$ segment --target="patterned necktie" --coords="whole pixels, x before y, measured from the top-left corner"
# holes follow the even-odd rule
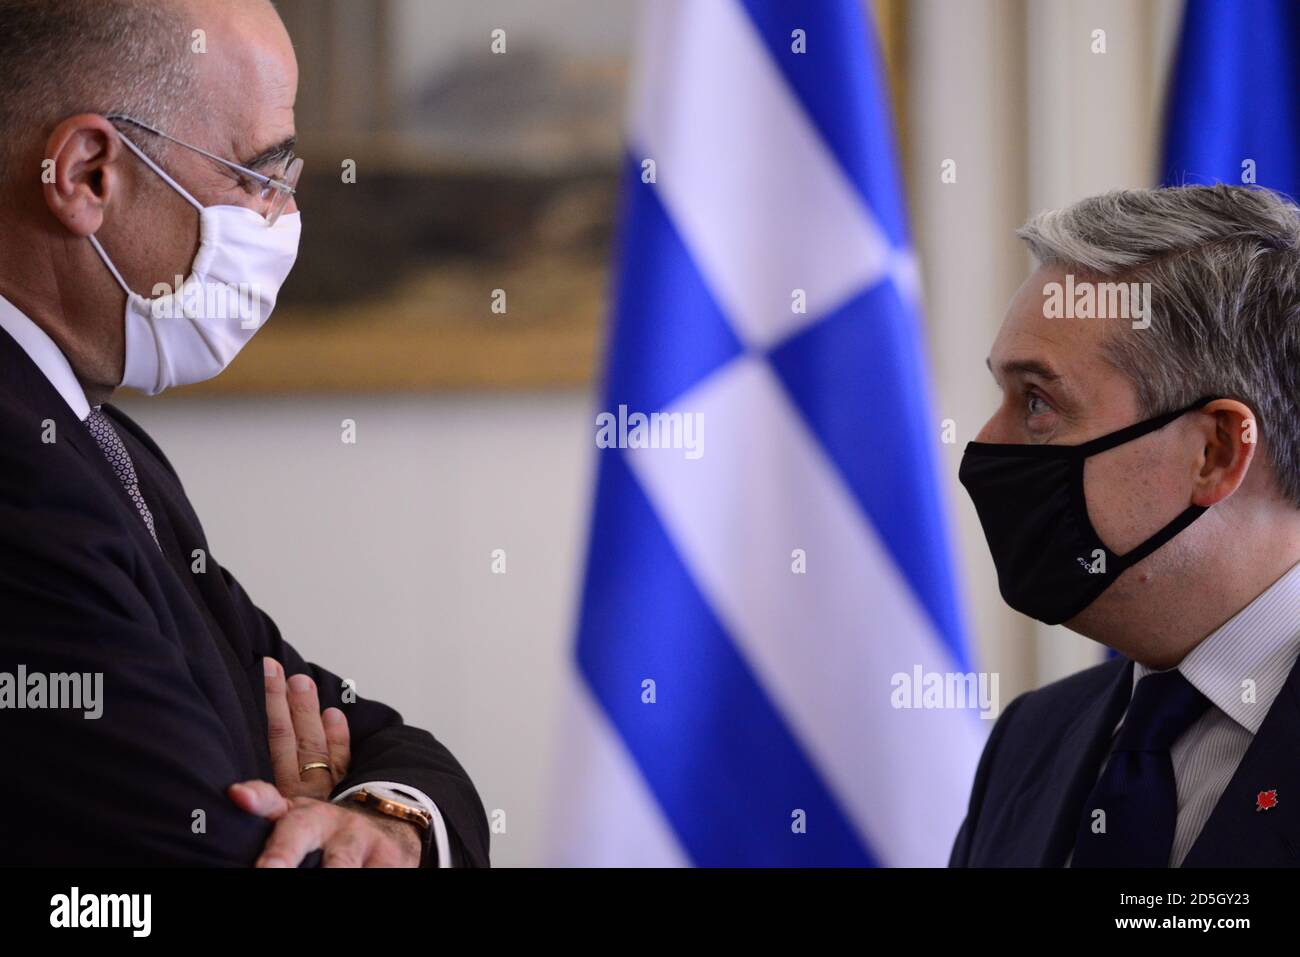
[[[134,465],[123,442],[108,416],[101,411],[99,407],[91,408],[85,424],[136,507],[154,541],[158,545],[153,516],[142,495]]]
[[[1177,669],[1147,675],[1138,682],[1108,763],[1084,805],[1077,832],[1072,867],[1168,867],[1174,838],[1177,810],[1177,794],[1170,747],[1211,704]]]

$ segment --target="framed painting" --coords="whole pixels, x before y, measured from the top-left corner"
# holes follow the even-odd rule
[[[270,321],[223,375],[179,394],[358,392],[585,387],[593,378],[608,304],[611,250],[623,153],[623,112],[639,5],[598,0],[281,0],[276,4],[294,41],[301,72],[297,112],[299,154],[307,160],[298,192],[304,227],[300,257]],[[903,46],[902,0],[876,0],[874,7],[891,75],[897,81]]]

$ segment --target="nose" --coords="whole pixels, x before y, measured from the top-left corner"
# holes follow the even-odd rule
[[[1004,399],[987,420],[976,436],[975,441],[979,442],[1002,443],[1013,443],[1024,440],[1016,438],[1016,431],[1011,424],[1013,412],[1008,402]]]

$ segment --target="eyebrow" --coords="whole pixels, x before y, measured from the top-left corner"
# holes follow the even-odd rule
[[[297,144],[296,135],[290,135],[280,142],[262,151],[250,159],[240,163],[250,169],[257,170],[271,162],[282,158],[292,153]]]
[[[999,365],[1003,374],[1025,373],[1035,375],[1047,381],[1056,382],[1060,381],[1063,377],[1048,365],[1038,360],[1027,359],[1025,360],[1010,360]],[[997,375],[993,370],[990,359],[986,357],[986,366],[996,379]]]
[[[1034,376],[1051,385],[1052,397],[1059,409],[1068,414],[1081,408],[1082,401],[1067,378],[1043,361],[1034,359],[1022,359],[1003,362],[999,367],[1004,375],[1020,373]],[[986,358],[986,365],[993,372],[990,360]]]

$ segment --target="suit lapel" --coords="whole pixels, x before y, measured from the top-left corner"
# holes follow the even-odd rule
[[[1298,659],[1213,812],[1184,860],[1183,867],[1226,866],[1300,866],[1300,661]],[[1261,792],[1276,790],[1276,805],[1257,811]]]
[[[84,422],[78,419],[66,402],[23,352],[22,361],[10,365],[17,365],[26,381],[21,385],[33,415],[33,428],[38,430],[46,419],[54,424],[56,442],[70,447],[86,461],[99,478],[108,495],[115,498],[136,520],[127,523],[130,533],[142,550],[156,562],[155,572],[160,574],[165,562],[128,493]],[[20,349],[6,336],[6,344],[15,349]]]
[[[1044,773],[1034,776],[1038,783],[1021,795],[1017,802],[1015,831],[1024,843],[1027,866],[1062,867],[1073,845],[1083,803],[1095,784],[1101,765],[1109,749],[1113,730],[1131,699],[1133,663],[1126,660],[1105,688],[1068,726],[1053,749]]]

